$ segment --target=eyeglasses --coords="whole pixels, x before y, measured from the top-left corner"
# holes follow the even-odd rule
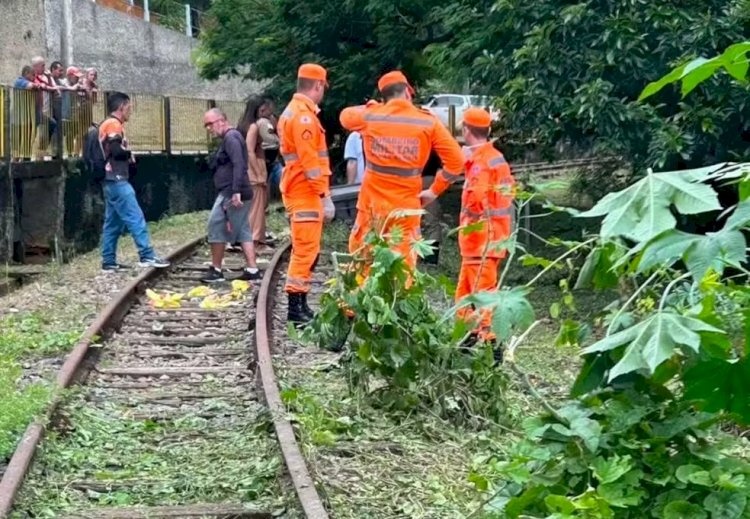
[[[205,123],[204,126],[207,129],[211,128],[214,124],[220,121],[220,119],[216,119],[218,120],[215,120],[208,122]]]

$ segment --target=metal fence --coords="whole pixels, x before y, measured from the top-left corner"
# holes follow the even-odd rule
[[[32,90],[21,90],[0,86],[0,156],[16,161],[27,160],[45,160],[55,157],[77,157],[82,155],[85,136],[92,124],[101,122],[106,116],[106,105],[107,93],[101,92],[92,95],[74,91],[57,94]],[[244,111],[245,103],[237,101],[220,101],[182,97],[167,97],[145,94],[131,94],[132,113],[124,128],[131,149],[138,153],[202,154],[208,152],[211,139],[203,125],[203,115],[208,108],[217,107],[223,110],[231,124],[237,124]]]

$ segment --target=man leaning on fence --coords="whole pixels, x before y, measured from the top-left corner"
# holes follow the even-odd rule
[[[140,260],[139,267],[166,268],[170,264],[156,256],[150,242],[150,237],[144,215],[137,201],[134,190],[129,181],[130,172],[136,161],[128,147],[128,142],[125,136],[124,125],[128,120],[131,112],[131,105],[129,97],[125,93],[115,92],[109,96],[108,105],[109,117],[103,121],[99,127],[99,139],[104,161],[104,175],[103,188],[105,203],[105,215],[102,240],[102,269],[106,272],[115,272],[127,267],[116,262],[116,256],[118,239],[125,229],[132,235],[138,250]]]

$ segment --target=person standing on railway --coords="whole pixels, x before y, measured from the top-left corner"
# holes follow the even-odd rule
[[[513,187],[515,182],[509,166],[502,153],[497,150],[489,140],[491,116],[486,110],[479,108],[469,108],[463,114],[463,136],[466,143],[463,149],[466,157],[466,178],[463,189],[460,219],[460,227],[467,230],[459,233],[459,247],[462,260],[455,296],[457,304],[470,294],[497,290],[499,265],[507,252],[502,243],[512,235]],[[495,343],[495,336],[490,329],[492,314],[491,309],[481,309],[478,315],[472,307],[463,307],[458,310],[458,318],[468,322],[475,327],[466,345],[471,346],[479,341]],[[496,360],[502,361],[502,350],[494,347]]]
[[[307,295],[310,289],[313,269],[320,251],[323,223],[332,221],[336,211],[330,195],[329,179],[331,174],[325,132],[318,118],[319,106],[323,99],[328,86],[326,69],[319,65],[309,63],[299,66],[297,78],[297,91],[277,122],[280,141],[280,150],[285,166],[280,186],[283,202],[291,222],[292,249],[285,287],[288,297],[288,320],[298,325],[309,322],[314,315],[307,302]]]
[[[120,236],[125,228],[131,234],[138,250],[140,260],[139,267],[166,268],[170,263],[156,256],[151,244],[148,229],[143,212],[139,205],[133,188],[129,181],[131,170],[136,163],[128,144],[123,127],[130,117],[131,109],[130,97],[123,93],[113,91],[108,98],[109,117],[99,125],[98,134],[104,161],[104,172],[103,189],[105,204],[105,213],[102,237],[102,271],[107,272],[115,272],[128,267],[116,261],[117,244]]]
[[[387,219],[394,210],[414,210],[430,204],[454,182],[460,179],[463,173],[464,160],[459,146],[450,133],[432,113],[414,106],[412,102],[414,91],[401,71],[393,71],[382,76],[377,84],[385,103],[345,108],[340,115],[341,124],[346,129],[362,133],[366,160],[365,173],[357,204],[357,216],[349,241],[349,249],[352,254],[361,249],[368,233],[375,226],[386,225],[381,231],[387,234],[394,226],[402,227],[403,239],[392,247],[402,254],[412,269],[416,266],[417,256],[410,243],[421,236],[420,216],[409,216]],[[423,190],[421,174],[430,156],[431,149],[435,151],[444,165],[429,188]]]
[[[206,283],[216,283],[224,281],[222,267],[226,243],[240,243],[247,265],[238,279],[249,281],[260,279],[262,276],[257,266],[252,234],[249,218],[253,195],[248,175],[248,156],[246,142],[242,134],[230,125],[224,113],[216,107],[204,113],[204,126],[214,136],[221,139],[220,145],[211,158],[209,164],[213,174],[214,185],[218,193],[208,220],[208,241],[211,247],[212,259],[208,272],[201,280]]]

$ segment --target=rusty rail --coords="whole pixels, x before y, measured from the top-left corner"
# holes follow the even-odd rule
[[[295,437],[293,428],[286,415],[286,409],[281,399],[276,376],[273,368],[271,352],[271,343],[269,334],[270,308],[272,302],[271,291],[273,287],[273,279],[284,255],[290,250],[292,244],[286,243],[279,246],[266,271],[260,288],[256,316],[256,340],[257,362],[266,403],[271,413],[275,429],[287,468],[306,517],[310,519],[328,519],[328,514],[317,491]]]
[[[14,453],[0,482],[0,518],[6,517],[9,513],[19,489],[31,464],[36,449],[44,434],[45,427],[62,401],[62,390],[70,386],[81,366],[95,338],[105,336],[120,322],[134,301],[139,288],[144,282],[152,280],[165,271],[149,268],[141,273],[126,285],[105,308],[88,328],[74,348],[67,357],[57,376],[54,396],[43,417],[28,426]],[[179,262],[196,249],[205,238],[201,237],[188,242],[169,255],[167,259],[172,262]]]

